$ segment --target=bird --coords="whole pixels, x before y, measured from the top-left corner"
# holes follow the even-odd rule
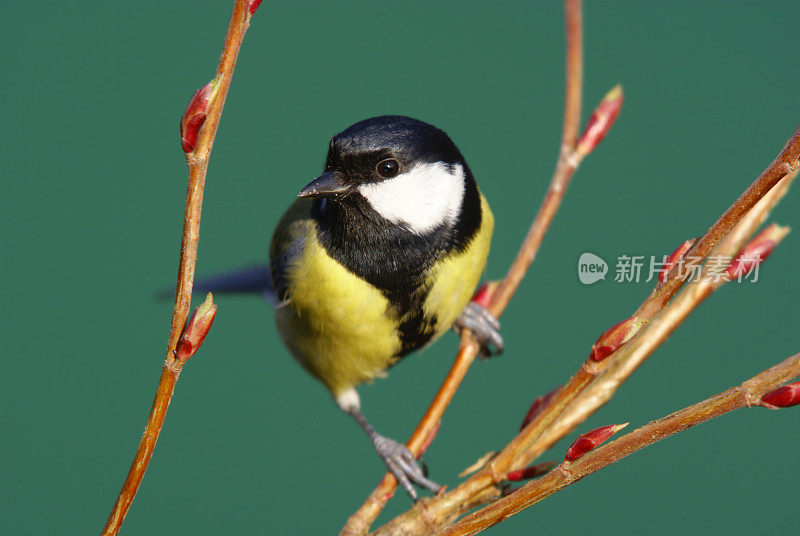
[[[449,329],[470,330],[486,356],[502,352],[503,345],[497,319],[471,299],[485,269],[494,225],[492,212],[461,152],[445,132],[418,119],[388,114],[358,122],[330,138],[323,173],[303,187],[277,225],[270,244],[268,270],[258,266],[196,283],[201,290],[260,291],[272,298],[278,333],[294,359],[329,391],[339,408],[356,421],[372,442],[380,458],[413,500],[419,499],[414,484],[436,493],[441,487],[428,478],[407,446],[377,433],[363,413],[356,387],[386,375],[386,371],[409,354],[430,344]]]

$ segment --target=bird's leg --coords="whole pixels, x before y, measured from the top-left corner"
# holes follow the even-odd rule
[[[337,397],[337,402],[344,411],[355,419],[371,440],[378,454],[384,462],[388,469],[402,486],[413,500],[417,501],[418,495],[411,481],[435,493],[439,491],[441,487],[427,478],[418,463],[415,457],[406,446],[391,439],[378,434],[373,428],[360,410],[357,393],[352,389]]]
[[[500,326],[499,321],[485,308],[476,302],[470,301],[452,327],[459,333],[464,329],[469,330],[474,336],[481,347],[481,353],[484,357],[488,357],[502,353],[503,349],[503,340],[499,332]]]

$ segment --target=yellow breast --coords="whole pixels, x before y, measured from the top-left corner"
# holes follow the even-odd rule
[[[289,289],[287,299],[276,307],[276,322],[282,338],[296,360],[310,373],[321,381],[335,396],[359,384],[381,376],[396,359],[402,347],[395,310],[381,291],[355,275],[329,256],[317,239],[313,220],[302,216],[306,208],[295,206],[278,226],[284,230],[278,240],[278,247],[287,247],[284,242],[302,237],[304,244],[302,252],[287,272]],[[467,304],[482,274],[488,254],[494,220],[485,199],[481,195],[482,226],[464,252],[447,256],[432,267],[427,279],[429,291],[423,305],[425,316],[436,319],[434,340],[449,328]]]
[[[434,266],[430,273],[428,280],[431,289],[424,304],[424,312],[437,317],[437,331],[433,340],[451,327],[471,298],[483,273],[488,256],[494,223],[493,216],[485,199],[481,194],[482,224],[469,246],[463,252],[450,255]]]
[[[329,256],[317,240],[313,230],[306,234],[306,242],[302,257],[291,272],[289,300],[276,308],[276,319],[281,336],[294,357],[313,375],[323,382],[334,395],[362,382],[372,380],[388,367],[401,347],[388,300],[379,290],[353,274]]]

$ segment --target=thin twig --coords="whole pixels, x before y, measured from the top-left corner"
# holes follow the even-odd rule
[[[581,0],[565,0],[567,53],[566,58],[565,106],[560,153],[555,171],[546,195],[522,245],[506,276],[494,292],[488,308],[496,317],[500,316],[518,287],[535,256],[562,200],[567,186],[580,161],[571,158],[579,135],[582,83],[582,33]],[[406,445],[416,455],[437,428],[443,414],[480,349],[470,335],[465,334],[453,365],[431,404]],[[354,536],[367,534],[370,526],[393,494],[397,484],[391,473],[387,473],[362,506],[351,516],[341,531],[339,536]]]
[[[522,245],[503,282],[495,293],[488,308],[495,316],[499,316],[508,304],[537,253],[544,237],[559,207],[569,183],[579,162],[571,158],[577,142],[580,124],[583,61],[582,56],[582,25],[581,0],[565,0],[566,34],[566,50],[565,100],[560,153],[556,168],[546,195]]]
[[[537,416],[495,461],[493,476],[495,480],[507,471],[527,464],[580,422],[561,419],[562,412],[608,367],[618,360],[617,351],[598,364],[587,360],[562,388],[549,400]],[[800,154],[800,128],[798,128],[775,159],[686,254],[685,258],[705,259],[724,236],[782,179],[787,178],[784,182],[787,188],[791,179],[786,176],[795,174],[800,164],[797,159]],[[678,270],[673,268],[665,280],[651,293],[634,314],[643,323],[647,323],[659,313],[684,283],[684,278],[679,276]],[[624,347],[630,352],[637,343],[633,340]],[[472,490],[477,497],[481,487]],[[644,336],[641,332],[637,336],[641,341]],[[781,198],[777,195],[774,202]],[[763,215],[770,209],[765,208]]]
[[[786,178],[783,189],[773,197],[773,201],[764,205],[760,212],[762,220],[782,196],[800,165],[797,160],[800,153],[800,128],[798,128],[775,159],[686,254],[685,258],[705,259],[724,236],[782,179]],[[552,438],[564,436],[560,433],[543,442],[541,438],[547,429],[570,403],[604,370],[618,359],[617,351],[598,364],[587,360],[562,389],[553,396],[539,414],[516,440],[520,443],[514,447],[514,452],[527,452],[525,459],[538,456],[552,444]],[[679,270],[673,268],[665,280],[651,293],[634,314],[643,323],[647,323],[666,305],[684,282],[684,277],[679,277]],[[526,462],[516,454],[513,465],[509,464],[510,460],[498,456],[496,470],[502,472]],[[626,345],[629,351],[636,345],[634,340]],[[562,433],[568,433],[568,429],[562,427]],[[559,418],[559,425],[565,423]]]
[[[571,431],[608,401],[625,380],[641,365],[702,302],[724,283],[726,279],[717,279],[704,268],[699,281],[690,282],[662,311],[659,315],[629,342],[618,351],[616,358],[601,372],[592,374],[593,380],[540,436],[522,452],[518,452],[513,465],[526,464],[526,460],[535,459]],[[745,218],[714,251],[713,256],[732,258],[752,234],[768,211]],[[773,238],[777,244],[788,232],[787,228],[772,226]]]
[[[665,438],[737,409],[758,405],[759,398],[777,387],[800,375],[800,354],[796,354],[773,367],[744,382],[740,386],[731,388],[715,396],[646,425],[607,444],[593,450],[573,462],[564,462],[539,480],[530,482],[513,493],[465,517],[439,534],[443,536],[467,536],[476,534],[500,522],[592,473],[610,465],[631,454]]]
[[[569,430],[562,426],[561,413],[605,368],[616,362],[614,353],[600,365],[589,363],[589,367],[582,366],[574,378],[551,399],[535,421],[530,423],[520,436],[486,468],[452,491],[425,502],[378,530],[375,534],[388,534],[400,529],[415,534],[431,532],[486,499],[487,495],[500,492],[494,485],[500,481],[508,470],[517,468],[535,457],[539,449],[548,448],[554,439]],[[775,160],[694,246],[685,256],[704,259],[737,222],[779,181],[798,167],[797,157],[800,152],[800,129],[792,137]],[[684,282],[673,269],[666,279],[641,306],[637,312],[645,323],[653,318],[671,298]],[[550,434],[548,427],[557,420],[559,425],[553,429],[559,433]],[[637,345],[632,340],[627,347],[630,352]],[[410,529],[415,523],[418,530]],[[572,422],[571,427],[579,422]]]
[[[509,449],[498,457],[494,472],[501,472],[520,465],[525,465],[543,453],[606,402],[621,384],[666,338],[671,332],[663,334],[663,338],[655,336],[656,322],[649,322],[634,338],[612,355],[599,363],[587,360],[566,386],[565,390],[573,396],[563,396],[560,402],[563,410],[545,427],[539,424],[539,433],[522,433],[518,443],[513,442]],[[786,193],[797,173],[793,173],[765,195],[738,223],[713,252],[714,257],[732,257],[755,232]],[[726,280],[722,279],[708,279],[708,264],[697,281],[693,282],[682,293],[683,319]],[[607,371],[616,367],[619,371],[623,366],[627,372],[624,376],[604,376],[614,380],[605,385],[607,390],[602,400],[592,398],[592,389],[597,388],[595,382]],[[671,308],[679,298],[666,306]],[[591,404],[586,404],[586,400],[593,400]],[[509,459],[502,458],[504,453]],[[671,329],[677,328],[677,323]]]
[[[707,265],[696,281],[692,281],[649,325],[617,353],[617,359],[601,374],[588,368],[596,363],[587,362],[581,370],[588,380],[583,384],[585,389],[576,392],[571,404],[565,404],[565,410],[551,416],[543,425],[539,415],[483,469],[451,491],[410,510],[375,531],[375,535],[404,534],[430,534],[452,522],[460,515],[485,502],[487,497],[498,496],[501,490],[496,485],[502,482],[509,470],[521,467],[529,463],[572,430],[607,401],[630,374],[665,341],[670,334],[715,290],[724,283],[725,279],[711,277]],[[714,251],[715,256],[732,258],[765,219],[770,211],[786,192],[794,173],[757,204]],[[771,239],[777,244],[784,238],[789,229],[776,227]],[[540,428],[537,434],[531,435],[531,426]]]
[[[139,487],[157,442],[182,366],[174,354],[189,313],[197,253],[204,186],[209,158],[242,41],[249,24],[250,16],[248,12],[250,0],[236,0],[234,6],[217,71],[219,88],[216,98],[211,102],[195,150],[186,154],[189,174],[176,293],[166,356],[152,408],[142,437],[129,472],[103,530],[103,536],[112,536],[118,533]]]
[[[378,529],[375,535],[404,534],[430,534],[452,522],[459,516],[486,501],[487,497],[500,495],[497,484],[503,481],[506,473],[529,463],[579,424],[606,402],[626,378],[659,346],[702,301],[725,281],[709,278],[705,268],[699,280],[691,283],[661,313],[633,339],[614,354],[615,358],[607,368],[592,371],[589,367],[597,363],[586,362],[576,376],[581,376],[581,382],[570,381],[566,387],[571,396],[563,398],[559,409],[547,415],[544,421],[542,412],[483,469],[454,489],[417,506]],[[763,221],[774,206],[786,192],[794,173],[770,193],[745,216],[714,252],[718,256],[732,257]],[[781,230],[775,238],[777,243],[784,235],[786,231]]]
[[[798,167],[798,155],[800,155],[800,128],[798,128],[776,158],[690,250],[684,258],[705,259],[730,229],[745,217],[751,208],[770,191],[772,187],[786,177],[782,191],[784,194]],[[549,448],[545,443],[535,447],[534,443],[576,397],[604,370],[618,359],[619,350],[597,364],[587,360],[563,388],[552,397],[536,418],[526,428],[519,440],[516,451],[527,451],[534,457]],[[684,282],[684,278],[679,277],[678,270],[673,269],[662,284],[644,301],[633,316],[638,316],[641,322],[647,323],[664,307]],[[773,201],[762,205],[762,209],[754,212],[761,215],[762,220],[783,194],[778,192],[772,197]],[[634,339],[624,346],[629,352],[636,343]],[[502,470],[507,470],[513,466],[503,467],[499,464]],[[721,229],[728,229],[721,235]]]
[[[800,168],[800,128],[799,126],[774,160],[729,208],[693,246],[686,254],[686,257],[706,258],[715,247],[750,210],[768,192],[782,179]],[[683,283],[683,279],[679,277],[679,270],[675,266],[656,290],[640,307],[635,314],[645,321],[652,319],[674,295]]]

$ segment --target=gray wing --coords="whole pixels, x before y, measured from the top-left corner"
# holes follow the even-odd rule
[[[288,273],[290,268],[294,263],[302,254],[305,243],[305,238],[296,238],[271,259],[271,277],[272,285],[276,302],[283,302],[287,300],[288,288]]]
[[[294,202],[283,216],[277,226],[270,245],[270,264],[271,276],[276,297],[278,302],[282,302],[287,299],[289,292],[289,272],[294,263],[298,261],[303,252],[307,234],[313,231],[315,224],[311,216],[312,200],[303,198]]]

